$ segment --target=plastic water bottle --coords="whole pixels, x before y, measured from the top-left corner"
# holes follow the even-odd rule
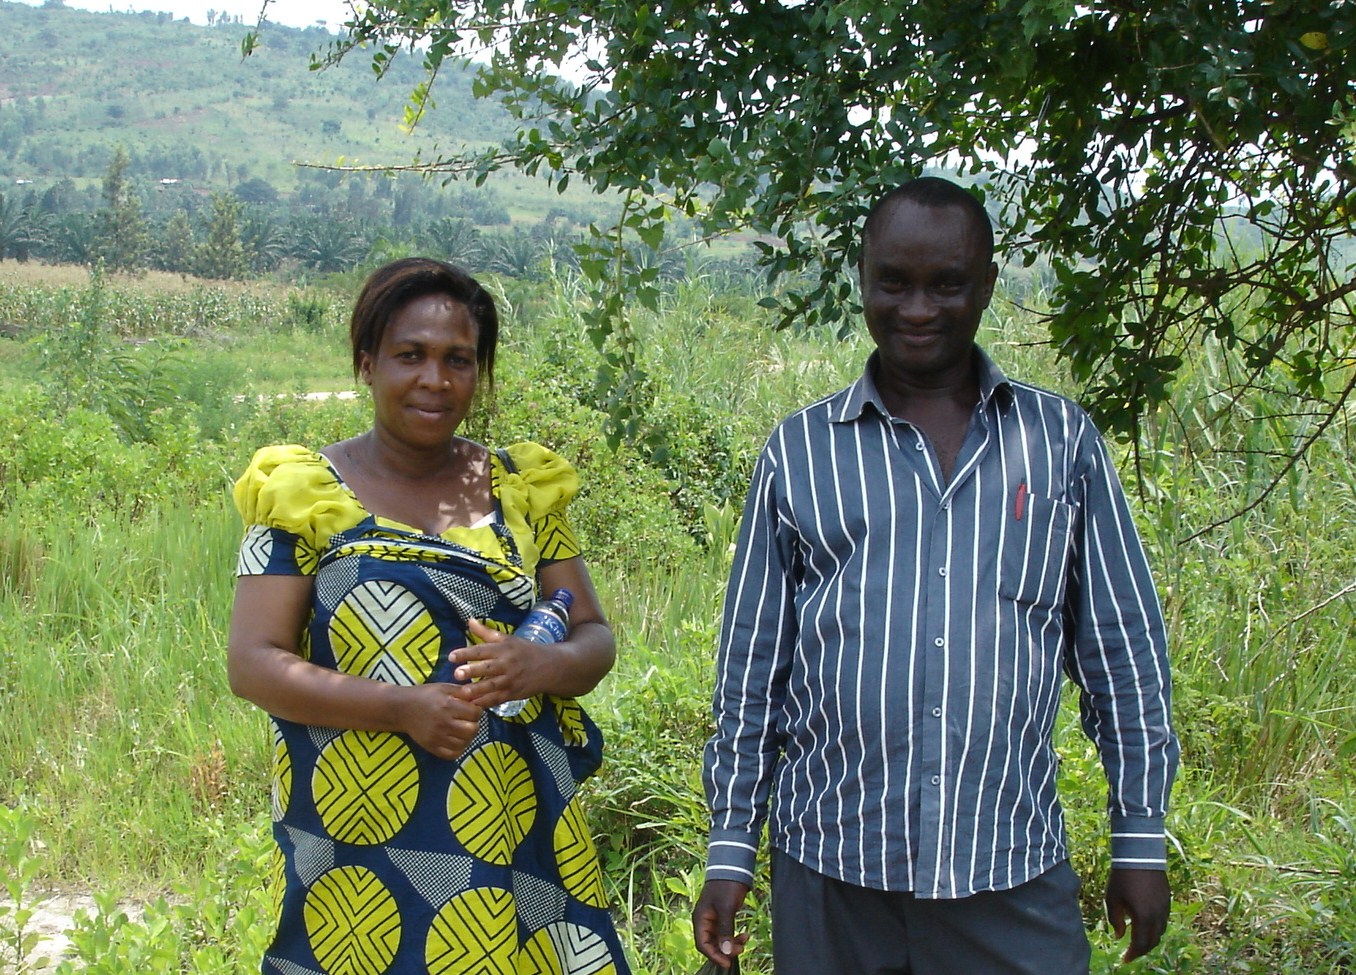
[[[568,589],[560,588],[535,603],[514,633],[518,638],[541,644],[548,644],[564,640],[568,631],[568,613],[573,601],[573,595]],[[526,700],[513,700],[494,706],[492,711],[501,717],[512,717],[522,711],[526,704]]]

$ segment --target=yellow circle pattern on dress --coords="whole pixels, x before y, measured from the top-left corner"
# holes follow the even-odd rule
[[[571,698],[552,697],[550,700],[555,710],[557,723],[567,746],[584,747],[588,742],[588,737],[584,722],[584,711],[577,701]]]
[[[577,798],[572,798],[555,826],[553,837],[557,863],[565,889],[572,896],[590,906],[602,908],[606,907],[603,881],[594,846],[582,808]]]
[[[535,696],[525,700],[521,711],[516,714],[500,719],[507,722],[517,724],[531,724],[539,715],[543,709],[542,696]]]
[[[296,551],[297,564],[298,568],[303,575],[314,576],[318,570],[319,556],[316,551],[305,545],[298,545]]]
[[[516,975],[515,958],[517,954],[517,922],[514,898],[511,892],[500,888],[487,887],[470,890],[451,899],[434,918],[426,940],[425,961],[429,975]]]
[[[331,648],[340,671],[409,686],[426,682],[438,661],[441,639],[437,626],[424,603],[406,587],[395,583],[371,581],[355,587],[336,609],[329,625]]]
[[[272,814],[274,821],[281,821],[287,813],[290,804],[293,774],[292,760],[282,733],[275,725],[274,730],[274,747],[272,769],[272,785],[271,796]]]
[[[536,932],[521,951],[518,968],[519,973],[535,975],[616,975],[616,966],[606,945],[596,933],[582,926],[566,923],[551,924]]]
[[[451,784],[448,795],[448,816],[450,825],[457,839],[471,855],[495,864],[504,865],[510,864],[515,851],[532,826],[537,810],[537,802],[529,767],[515,749],[503,742],[491,742],[464,759]]]
[[[281,848],[275,845],[271,856],[268,877],[269,902],[272,913],[272,925],[275,929],[281,920],[284,898],[286,890],[286,860]]]
[[[325,746],[317,760],[312,781],[312,790],[316,809],[327,832],[338,841],[359,845],[386,843],[406,823],[417,799],[419,778],[417,762],[409,746],[396,734],[347,730]]]
[[[304,918],[308,939],[317,961],[327,975],[382,975],[391,964],[400,942],[401,920],[395,899],[371,870],[357,866],[335,868],[321,876],[307,893],[304,905]]]

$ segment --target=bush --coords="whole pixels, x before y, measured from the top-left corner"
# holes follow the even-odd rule
[[[580,473],[581,490],[569,513],[591,565],[605,563],[619,569],[669,561],[694,550],[669,499],[669,482],[633,448],[624,446],[615,451],[606,444],[602,414],[576,400],[570,377],[552,371],[549,364],[529,363],[509,348],[498,373],[503,377],[493,403],[468,423],[468,434],[498,448],[520,440],[534,440],[564,456]]]

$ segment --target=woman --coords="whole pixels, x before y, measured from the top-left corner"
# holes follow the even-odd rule
[[[565,512],[579,484],[570,464],[539,445],[524,442],[496,452],[456,434],[481,381],[492,383],[498,324],[493,299],[465,272],[436,260],[404,259],[381,267],[366,283],[351,315],[354,374],[371,388],[373,428],[316,452],[294,445],[262,448],[234,488],[245,526],[229,640],[228,670],[232,690],[270,713],[274,730],[273,816],[280,857],[275,871],[279,928],[262,966],[267,973],[353,975],[412,973],[630,972],[606,907],[595,852],[573,790],[601,759],[600,733],[573,699],[593,689],[614,663],[614,642]],[[567,640],[544,647],[511,636],[536,594],[559,588],[574,593]],[[488,709],[526,697],[528,706],[508,720]]]

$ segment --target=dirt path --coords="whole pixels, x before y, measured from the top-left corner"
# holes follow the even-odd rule
[[[82,908],[92,915],[96,912],[95,902],[90,896],[56,896],[43,901],[36,906],[34,915],[30,920],[27,930],[38,935],[40,939],[28,960],[31,966],[39,959],[46,959],[43,965],[24,969],[34,975],[43,975],[52,971],[70,948],[70,942],[66,935],[73,925],[76,912]]]

